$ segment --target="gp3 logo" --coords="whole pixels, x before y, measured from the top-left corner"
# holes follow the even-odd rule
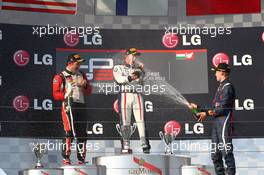
[[[112,70],[114,66],[114,62],[112,58],[90,58],[89,61],[88,65],[83,64],[83,65],[79,68],[88,70],[87,76],[88,80],[103,81],[109,81],[113,80],[113,77]]]

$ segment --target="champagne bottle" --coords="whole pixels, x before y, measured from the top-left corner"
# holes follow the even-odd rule
[[[198,121],[199,118],[198,113],[201,112],[200,108],[193,108],[192,110],[192,114]]]

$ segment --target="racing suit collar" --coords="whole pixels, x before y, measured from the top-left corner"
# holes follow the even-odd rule
[[[65,72],[66,72],[71,75],[74,75],[74,73],[72,73],[66,66]]]
[[[228,81],[229,83],[229,79],[227,78],[221,82],[220,85],[221,86],[227,83]]]
[[[133,64],[129,65],[131,64],[125,64],[126,67],[130,68],[134,68],[136,66]]]

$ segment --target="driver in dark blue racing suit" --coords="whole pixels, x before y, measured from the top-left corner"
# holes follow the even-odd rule
[[[235,161],[233,153],[232,137],[233,125],[233,110],[235,99],[235,90],[232,84],[229,79],[230,71],[230,66],[224,63],[220,63],[217,67],[212,69],[215,73],[216,79],[220,84],[215,95],[212,106],[212,109],[206,110],[208,109],[200,109],[200,112],[196,115],[198,115],[200,121],[204,120],[207,115],[213,117],[212,134],[211,132],[212,140],[212,146],[215,146],[214,150],[211,154],[212,160],[214,164],[215,170],[217,175],[224,175],[225,171],[223,161],[222,159],[224,158],[227,167],[225,172],[229,175],[235,175],[236,172]],[[190,102],[190,109],[199,108],[196,104]],[[223,149],[220,150],[220,145],[223,145]]]

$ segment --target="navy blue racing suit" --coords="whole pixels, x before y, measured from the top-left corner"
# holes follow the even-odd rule
[[[213,117],[212,134],[211,132],[212,140],[212,144],[211,157],[214,164],[215,170],[217,175],[224,175],[225,171],[223,161],[223,157],[227,166],[226,173],[229,175],[234,175],[236,172],[234,155],[233,154],[232,136],[233,126],[233,110],[235,99],[235,90],[233,86],[230,81],[227,79],[220,83],[220,84],[215,95],[212,106],[215,113]]]

